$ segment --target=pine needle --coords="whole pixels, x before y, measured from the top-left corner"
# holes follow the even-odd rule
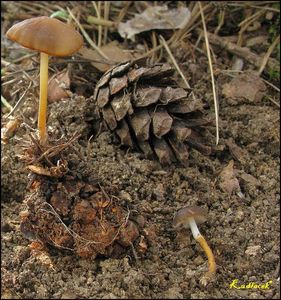
[[[13,110],[13,108],[3,96],[1,94],[1,103],[11,111]]]
[[[104,4],[104,19],[108,21],[109,17],[110,9],[110,1],[105,1]],[[107,42],[108,28],[106,27],[104,27],[104,31],[103,44],[105,45]]]
[[[258,73],[260,75],[263,71],[268,61],[270,56],[274,49],[280,42],[280,34],[274,41],[270,47],[269,48],[263,59],[263,60]]]
[[[71,10],[67,7],[67,9],[70,15],[76,23],[81,31],[83,35],[88,42],[101,56],[107,60],[109,60],[109,59],[102,51],[92,40],[84,29],[80,23],[73,14]]]
[[[173,55],[167,43],[164,38],[163,38],[161,34],[159,37],[161,42],[166,50],[172,61],[175,67],[182,78],[187,88],[190,89],[190,86],[181,70],[179,67],[177,62],[176,61],[176,60]]]
[[[96,14],[97,18],[100,19],[101,19],[101,1],[98,1],[98,5],[97,6],[96,1],[92,1],[92,3],[94,7]],[[102,35],[102,26],[100,25],[98,25],[98,47],[101,47]]]
[[[214,104],[216,121],[216,145],[218,145],[219,141],[219,127],[218,104],[216,91],[214,77],[213,68],[211,58],[209,43],[205,21],[204,14],[202,8],[201,2],[198,2],[199,4],[202,21],[204,31],[204,35],[205,39],[207,53],[210,71],[212,83],[213,96],[214,100]]]

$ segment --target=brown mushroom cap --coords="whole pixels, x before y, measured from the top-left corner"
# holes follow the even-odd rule
[[[42,16],[44,17],[38,17],[25,20],[16,24],[10,28],[6,34],[9,39],[18,43],[27,48],[46,53],[46,54],[54,56],[68,56],[74,53],[81,47],[83,43],[83,39],[81,35],[75,29],[68,25],[56,19],[48,17]]]
[[[195,222],[198,224],[200,224],[206,221],[207,213],[208,213],[207,209],[196,206],[192,206],[188,207],[184,207],[177,212],[174,217],[173,222],[172,224],[175,229],[183,227],[189,227],[189,220],[190,218],[194,218]]]

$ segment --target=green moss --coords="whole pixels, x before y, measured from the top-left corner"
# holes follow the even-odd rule
[[[278,14],[271,20],[269,30],[270,42],[273,43],[276,38],[280,35],[280,14]],[[280,43],[275,49],[273,53],[274,58],[278,59],[280,62]],[[275,6],[275,8],[280,9],[280,3],[276,3]]]

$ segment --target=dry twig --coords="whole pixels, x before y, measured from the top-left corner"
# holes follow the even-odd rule
[[[223,38],[218,36],[211,33],[208,33],[208,38],[210,42],[211,43],[215,45],[225,49],[231,53],[240,57],[244,58],[245,60],[259,68],[261,68],[260,67],[262,63],[262,58],[258,55],[252,52],[247,48],[245,47],[241,47],[233,43],[227,41]],[[272,58],[269,58],[267,64],[265,67],[266,71],[273,70],[279,71],[280,67],[280,63],[276,60]],[[198,33],[200,34],[201,32],[199,29]]]
[[[30,89],[32,82],[30,82],[28,87],[27,88],[21,96],[14,107],[12,108],[10,112],[6,117],[7,118],[11,116],[13,114],[21,107],[25,100],[25,96],[29,89]]]
[[[36,163],[40,161],[44,158],[50,158],[56,155],[62,151],[66,148],[73,142],[78,139],[81,135],[82,134],[79,134],[75,133],[71,139],[65,143],[58,145],[52,147],[47,150],[38,158],[33,161],[32,160],[32,164]]]

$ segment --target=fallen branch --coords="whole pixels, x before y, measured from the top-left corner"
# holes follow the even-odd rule
[[[254,65],[258,68],[260,69],[262,65],[263,61],[263,57],[261,57],[258,55],[250,51],[249,48],[243,47],[241,47],[233,43],[227,41],[223,38],[211,33],[208,33],[209,42],[214,45],[218,46],[224,49],[225,49],[231,53],[245,59],[245,60]],[[276,59],[270,58],[269,58],[265,67],[266,71],[269,72],[270,70],[279,71],[280,69],[280,64]],[[198,34],[201,34],[201,30],[198,30]]]

